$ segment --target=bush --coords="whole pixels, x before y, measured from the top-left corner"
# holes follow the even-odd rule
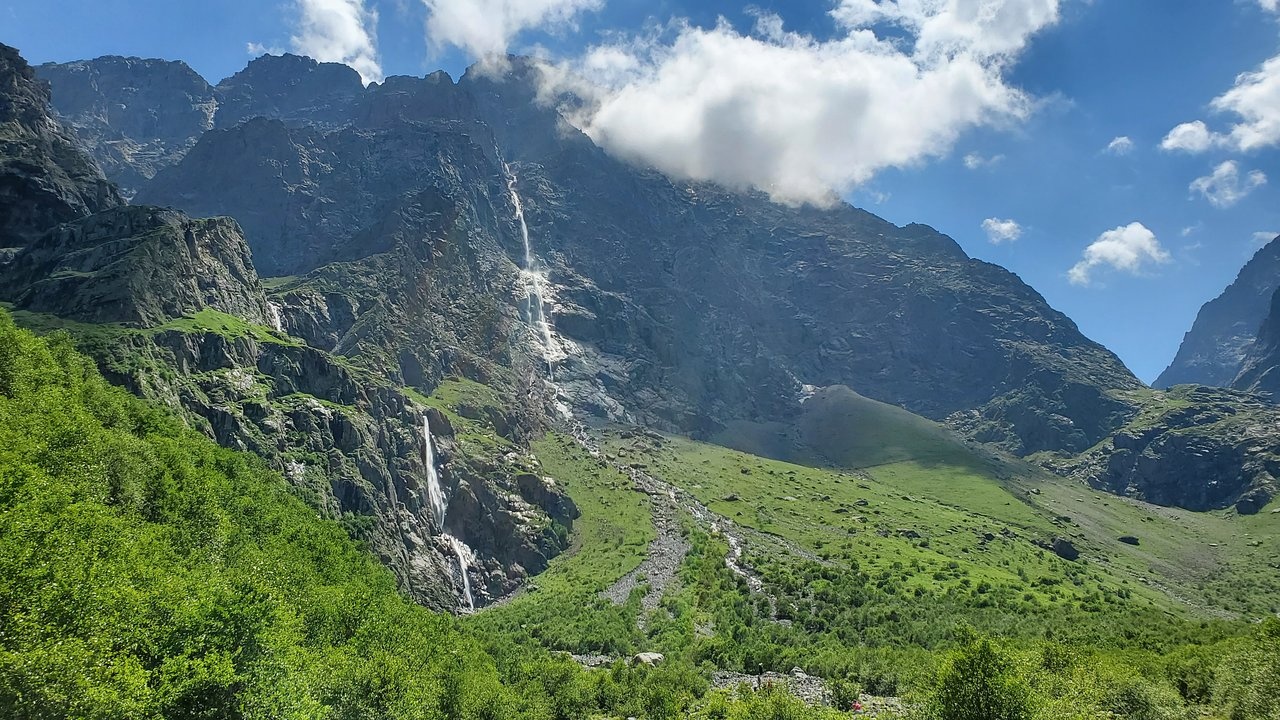
[[[986,638],[974,638],[948,657],[940,670],[937,685],[928,703],[929,715],[940,720],[1027,720],[1031,713],[1030,688],[1011,661],[993,642]]]
[[[1274,720],[1280,716],[1280,620],[1271,617],[1263,625],[1254,642],[1228,656],[1217,669],[1214,699],[1226,712],[1229,720]]]

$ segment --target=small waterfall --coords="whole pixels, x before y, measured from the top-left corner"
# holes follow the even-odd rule
[[[546,276],[534,254],[521,200],[516,187],[516,178],[509,165],[503,163],[507,186],[515,211],[515,217],[520,228],[524,255],[521,276],[528,294],[529,322],[538,337],[543,357],[547,364],[549,374],[558,350],[546,309]]]
[[[428,491],[428,496],[433,516],[440,528],[443,528],[447,509],[447,501],[436,466],[434,454],[432,436],[430,430],[429,416],[424,413],[422,430],[424,446],[424,459],[427,473]]]
[[[475,605],[468,570],[471,565],[475,563],[476,557],[472,549],[458,538],[445,532],[442,536],[451,546],[456,556],[463,592],[463,597],[469,610],[475,610]]]
[[[279,306],[275,302],[268,301],[266,305],[267,313],[267,319],[271,328],[277,332],[284,333],[284,328]]]

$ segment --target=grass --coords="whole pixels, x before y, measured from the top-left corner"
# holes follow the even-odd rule
[[[630,477],[610,467],[602,467],[572,440],[562,435],[548,434],[532,445],[544,473],[556,479],[578,506],[581,516],[574,524],[571,550],[552,561],[550,567],[535,580],[540,591],[576,594],[594,594],[605,589],[634,569],[642,562],[655,535],[647,496],[635,490]]]
[[[638,593],[634,593],[625,605],[617,606],[597,594],[640,565],[655,534],[647,497],[635,490],[629,476],[603,466],[569,438],[551,433],[532,444],[543,472],[556,479],[577,505],[581,515],[573,524],[570,549],[553,559],[546,570],[533,579],[527,591],[501,605],[483,611],[468,620],[477,631],[502,646],[528,646],[575,652],[602,652],[617,656],[637,651],[645,641],[635,622],[640,611]]]
[[[175,330],[191,334],[202,333],[214,333],[227,338],[249,337],[260,342],[289,345],[301,345],[301,343],[287,336],[276,333],[267,327],[248,323],[235,316],[206,308],[192,315],[171,320],[147,331],[154,333]]]
[[[625,462],[644,462],[651,472],[689,491],[716,512],[744,526],[789,540],[842,567],[854,562],[872,574],[909,566],[915,568],[906,585],[937,591],[965,591],[984,583],[1030,593],[1042,604],[1077,603],[1100,592],[1115,595],[1127,588],[1147,604],[1174,605],[1157,592],[1125,587],[1126,578],[1110,577],[1093,567],[1070,564],[1032,544],[1032,540],[1051,538],[1063,530],[992,480],[954,467],[926,468],[914,462],[895,463],[857,472],[813,468],[767,459],[682,438],[667,438],[660,447],[613,436],[606,445]],[[1037,579],[1061,579],[1069,569],[1081,582],[1037,584]],[[952,503],[967,494],[979,509],[969,510]],[[944,490],[942,499],[930,493],[931,488]]]

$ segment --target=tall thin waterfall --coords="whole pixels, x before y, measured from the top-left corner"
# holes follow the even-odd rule
[[[509,165],[504,163],[507,185],[521,234],[524,255],[521,275],[528,293],[529,319],[530,324],[537,334],[544,359],[547,363],[549,373],[556,351],[556,343],[546,309],[546,276],[533,251],[521,199],[516,189],[516,178]]]
[[[463,598],[466,602],[468,609],[475,610],[475,605],[468,570],[477,558],[471,548],[458,538],[445,532],[442,536],[451,545],[456,557],[463,588]]]
[[[430,503],[432,513],[440,528],[443,528],[447,509],[447,502],[443,488],[441,484],[435,461],[432,436],[430,430],[429,416],[424,414],[422,420],[423,424],[422,428],[424,447],[424,458],[427,472],[428,490],[428,499]]]

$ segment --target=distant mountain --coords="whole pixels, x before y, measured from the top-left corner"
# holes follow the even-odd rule
[[[202,77],[183,62],[108,56],[89,61],[42,65],[36,68],[37,76],[51,84],[54,104],[62,120],[73,129],[80,142],[93,155],[108,177],[121,187],[127,198],[159,170],[180,158],[203,132],[210,129],[218,104],[214,91]]]
[[[1254,344],[1261,326],[1269,311],[1273,294],[1280,285],[1280,237],[1258,251],[1243,268],[1234,282],[1219,296],[1202,307],[1191,329],[1185,336],[1173,361],[1154,383],[1155,387],[1164,388],[1191,383],[1225,387],[1232,386]]]

